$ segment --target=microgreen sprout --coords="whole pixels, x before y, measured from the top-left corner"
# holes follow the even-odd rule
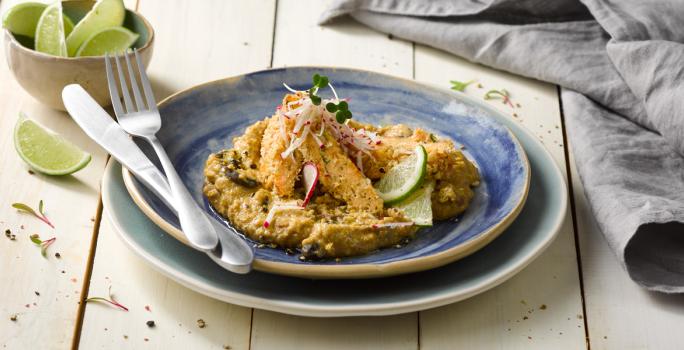
[[[510,96],[510,95],[507,90],[503,89],[499,90],[491,90],[487,92],[484,96],[485,101],[486,100],[493,99],[499,98],[497,99],[502,99],[503,104],[508,104],[508,105],[513,108],[514,106],[511,101]]]
[[[314,105],[320,105],[321,101],[321,97],[316,95],[319,89],[326,87],[329,83],[328,77],[319,75],[315,73],[312,79],[313,85],[308,91],[309,96],[311,100]]]
[[[19,210],[32,215],[39,219],[51,227],[55,228],[54,226],[47,217],[44,213],[44,209],[43,200],[39,200],[38,213],[33,209],[27,205],[22,203],[13,203],[11,206]]]
[[[54,243],[56,239],[56,237],[51,238],[46,240],[41,240],[38,234],[33,234],[29,236],[29,237],[32,242],[37,245],[41,248],[41,253],[43,257],[47,257],[47,251],[48,247]]]
[[[109,286],[108,295],[109,293],[109,299],[102,297],[91,297],[86,299],[85,302],[102,302],[107,303],[113,306],[121,309],[125,311],[129,311],[129,309],[121,304],[117,301],[114,298],[111,292],[111,286]]]
[[[452,85],[451,89],[457,91],[463,92],[466,88],[466,87],[474,82],[474,80],[466,81],[468,82],[463,82],[455,80],[451,80],[450,82]]]
[[[336,119],[338,123],[343,124],[347,119],[351,119],[353,114],[349,111],[348,107],[348,103],[345,101],[339,101],[337,104],[330,102],[326,104],[326,110],[331,113],[335,113]]]

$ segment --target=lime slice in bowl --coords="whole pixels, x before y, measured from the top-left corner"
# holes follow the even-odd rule
[[[139,35],[123,27],[112,27],[110,28],[106,28],[91,35],[77,51],[75,56],[101,56],[107,53],[119,53],[123,52],[131,46],[138,39]]]
[[[47,7],[43,12],[37,24],[35,35],[35,49],[40,52],[56,56],[67,57],[67,48],[65,40],[64,23],[63,19],[61,2],[58,1]]]
[[[403,211],[404,215],[413,221],[415,225],[426,227],[427,226],[432,226],[433,223],[432,204],[431,196],[434,189],[435,183],[434,181],[427,181],[417,190],[407,198],[393,206]]]
[[[76,25],[71,33],[66,39],[69,56],[74,56],[84,42],[95,33],[107,28],[122,25],[125,17],[125,8],[122,0],[98,0],[93,7],[80,22]]]
[[[85,167],[91,161],[91,156],[73,144],[62,137],[46,129],[40,125],[22,115],[20,115],[14,130],[14,142],[15,148],[20,157],[34,169],[42,173],[50,175],[66,175],[71,174]]]
[[[388,205],[400,202],[408,197],[414,192],[419,189],[423,182],[427,171],[427,153],[425,149],[422,145],[417,145],[414,150],[414,153],[391,168],[374,186],[380,197]]]
[[[21,35],[33,38],[35,35],[38,22],[42,14],[47,7],[46,4],[34,2],[27,2],[18,4],[7,11],[3,19],[2,26],[11,32],[16,35]],[[63,15],[65,36],[69,34],[73,28],[73,23],[67,15]]]

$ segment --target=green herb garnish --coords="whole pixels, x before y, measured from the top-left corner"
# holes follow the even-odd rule
[[[22,211],[32,215],[39,219],[51,227],[55,228],[54,226],[46,216],[44,213],[44,207],[43,202],[41,199],[39,202],[38,213],[33,209],[27,205],[22,203],[13,203],[12,206],[20,211]]]
[[[102,297],[91,297],[86,299],[85,302],[102,302],[107,303],[121,309],[125,311],[129,311],[129,309],[121,304],[117,301],[114,298],[111,292],[111,286],[109,286],[108,295],[109,293],[109,299]]]
[[[315,74],[312,78],[313,85],[308,91],[309,96],[311,100],[314,105],[320,105],[321,101],[320,97],[316,95],[319,89],[326,87],[329,83],[328,77],[319,75],[320,74]]]
[[[468,82],[463,82],[455,80],[451,80],[450,82],[452,85],[451,89],[457,91],[463,92],[466,88],[466,87],[474,82],[474,80],[466,81]]]
[[[484,96],[485,101],[486,100],[493,99],[502,99],[503,104],[508,104],[509,106],[513,108],[514,107],[510,99],[510,95],[507,90],[503,89],[499,90],[491,90],[487,92]]]
[[[48,247],[54,243],[57,237],[53,237],[44,241],[40,239],[39,235],[37,234],[33,234],[29,236],[29,237],[32,242],[37,245],[41,248],[41,253],[43,257],[47,257],[47,251]]]
[[[335,113],[335,116],[338,123],[342,124],[348,119],[352,119],[352,113],[348,109],[348,103],[345,101],[339,101],[337,104],[330,102],[326,104],[326,109],[328,112]]]

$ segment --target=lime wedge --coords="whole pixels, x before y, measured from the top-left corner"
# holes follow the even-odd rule
[[[64,31],[64,25],[61,2],[58,1],[47,7],[43,12],[37,24],[35,35],[35,50],[41,52],[56,56],[67,56],[67,50]]]
[[[98,0],[93,7],[80,22],[76,25],[71,33],[67,38],[67,45],[69,56],[74,56],[82,44],[92,35],[97,32],[106,28],[122,25],[125,17],[125,8],[122,0]]]
[[[393,204],[401,201],[405,199],[422,186],[427,170],[427,153],[425,149],[422,145],[417,145],[413,154],[391,168],[374,186],[380,197],[387,204]]]
[[[11,32],[16,35],[21,35],[33,38],[35,36],[37,25],[42,13],[46,9],[47,5],[42,3],[30,2],[21,3],[8,10],[4,16],[2,25]],[[73,22],[65,15],[63,16],[65,36],[69,34],[73,28]]]
[[[74,26],[73,22],[71,20],[68,16],[64,15],[63,14],[64,30],[65,37],[68,37],[73,30]]]
[[[432,221],[433,217],[432,212],[432,204],[431,197],[435,184],[434,180],[426,182],[417,190],[407,198],[393,206],[402,210],[404,214],[414,222],[417,226],[432,226]]]
[[[75,56],[100,56],[109,53],[117,53],[124,52],[138,39],[139,35],[123,27],[110,27],[95,33],[86,40],[77,51]]]
[[[42,173],[50,175],[66,175],[71,174],[85,167],[91,161],[91,156],[60,136],[44,128],[35,122],[27,118],[22,114],[16,124],[14,131],[14,140],[15,148],[21,158],[34,169]]]

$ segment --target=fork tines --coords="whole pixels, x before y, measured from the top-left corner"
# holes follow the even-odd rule
[[[157,109],[151,86],[140,57],[137,50],[132,51],[128,50],[124,55],[125,61],[130,83],[130,87],[125,77],[119,55],[114,55],[114,59],[117,69],[119,86],[118,86],[112,67],[112,61],[109,54],[105,54],[105,59],[106,71],[111,100],[114,110],[117,115],[122,115],[126,113],[132,113],[146,111],[153,111]],[[129,57],[132,53],[135,57],[138,73],[134,70]],[[147,104],[143,102],[143,95],[135,75],[139,75],[140,80]],[[120,100],[119,85],[126,109],[124,110]],[[129,92],[129,88],[133,92],[135,103],[134,105]]]

